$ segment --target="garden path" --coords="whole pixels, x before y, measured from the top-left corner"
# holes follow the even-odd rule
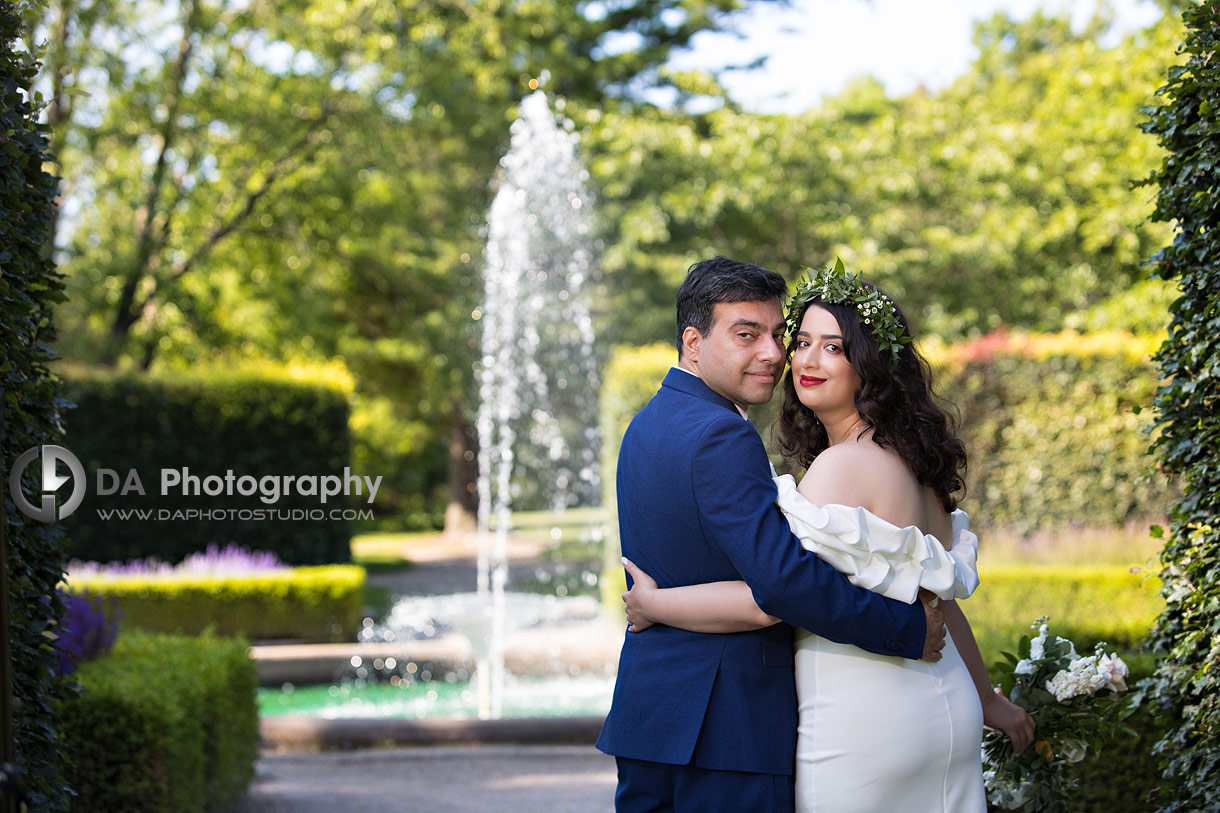
[[[406,748],[336,753],[265,755],[259,760],[256,778],[246,799],[235,809],[236,813],[392,813],[405,810],[424,810],[430,813],[452,813],[496,811],[530,811],[534,813],[595,813],[612,811],[616,776],[614,760],[589,746],[484,746]]]
[[[370,583],[386,587],[395,593],[406,595],[438,595],[476,591],[478,543],[474,533],[451,536],[439,534],[427,537],[413,537],[403,545],[403,556],[413,564],[409,569],[370,573],[368,579]],[[507,549],[509,568],[509,583],[525,578],[547,564],[542,560],[543,544],[511,536]]]

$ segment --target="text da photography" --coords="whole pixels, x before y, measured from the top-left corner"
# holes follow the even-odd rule
[[[367,495],[367,503],[373,503],[383,477],[360,476],[352,473],[350,467],[344,467],[342,475],[261,475],[238,474],[229,468],[223,475],[213,474],[200,475],[192,473],[189,467],[176,468],[161,468],[159,474],[159,489],[162,496],[173,494],[184,496],[257,496],[265,504],[272,504],[289,495],[316,496],[323,505],[331,498],[341,495],[347,497]],[[143,496],[147,493],[138,471],[130,468],[123,476],[115,469],[97,468],[95,480],[96,493],[103,496],[137,494]]]

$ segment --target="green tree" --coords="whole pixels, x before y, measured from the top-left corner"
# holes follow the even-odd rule
[[[46,18],[57,98],[57,137],[64,139],[63,172],[77,181],[59,237],[69,281],[66,354],[146,367],[157,359],[191,361],[223,355],[344,356],[359,380],[357,396],[377,415],[361,447],[370,465],[396,466],[386,476],[418,494],[445,475],[449,437],[460,463],[468,450],[466,419],[473,337],[469,315],[478,301],[479,231],[516,102],[544,72],[557,95],[611,108],[632,106],[641,88],[667,83],[658,66],[699,31],[726,25],[748,0],[637,0],[618,4],[514,1],[458,4],[447,0],[246,2],[190,0],[181,4],[56,0]],[[116,42],[123,59],[119,70],[96,71]],[[466,496],[464,482],[455,482],[451,493]]]
[[[0,744],[4,761],[14,759],[25,776],[31,810],[67,810],[71,792],[64,784],[56,702],[68,696],[72,687],[55,673],[54,630],[63,607],[54,590],[63,577],[64,555],[59,525],[31,520],[16,510],[6,481],[16,459],[26,450],[57,441],[61,434],[57,380],[47,369],[53,355],[47,344],[54,338],[52,308],[62,297],[62,281],[46,252],[57,181],[43,170],[47,145],[31,86],[38,67],[34,55],[20,46],[32,9],[30,4],[0,4],[0,348],[0,455],[5,481],[0,509],[0,605],[3,609],[3,680],[0,684]],[[35,464],[26,466],[26,498],[37,505],[42,488]]]
[[[981,54],[969,73],[940,94],[913,93],[891,112],[878,117],[845,145],[842,170],[851,177],[853,228],[844,231],[845,249],[929,328],[951,336],[984,332],[1003,324],[1046,330],[1058,329],[1068,315],[1120,293],[1141,277],[1140,264],[1165,238],[1165,228],[1146,222],[1151,210],[1146,195],[1130,190],[1131,181],[1148,173],[1159,158],[1155,142],[1138,132],[1139,110],[1152,100],[1159,69],[1176,40],[1178,25],[1172,18],[1106,49],[1099,42],[1107,27],[1100,17],[1079,34],[1073,33],[1067,19],[1036,14],[1022,23],[1000,15],[977,25],[975,40]]]
[[[1181,784],[1179,798],[1159,800],[1167,811],[1220,811],[1220,650],[1215,646],[1220,625],[1220,416],[1216,409],[1220,396],[1220,240],[1220,63],[1214,58],[1220,49],[1220,5],[1205,2],[1184,10],[1185,38],[1179,50],[1186,63],[1171,67],[1161,92],[1165,103],[1148,111],[1147,130],[1157,136],[1166,153],[1162,164],[1146,181],[1158,187],[1155,218],[1175,224],[1173,240],[1153,257],[1156,276],[1177,282],[1181,295],[1173,304],[1168,337],[1156,357],[1167,383],[1159,389],[1155,405],[1162,432],[1155,444],[1162,466],[1182,484],[1183,496],[1172,508],[1169,535],[1161,556],[1165,606],[1150,639],[1164,655],[1154,679],[1145,689],[1177,710],[1174,727],[1159,746],[1169,778]]]
[[[610,284],[601,316],[602,332],[614,342],[674,341],[673,297],[690,263],[718,253],[753,260],[792,277],[804,265],[828,256],[843,217],[841,205],[848,193],[835,162],[841,147],[827,135],[836,117],[821,110],[798,116],[766,116],[742,112],[730,103],[708,112],[694,115],[681,110],[589,111],[583,118],[583,143],[599,198],[598,216],[607,224],[602,266]],[[700,77],[684,78],[708,97],[718,92],[714,84],[694,84]]]
[[[1165,239],[1166,227],[1146,221],[1152,209],[1146,193],[1131,188],[1131,181],[1149,172],[1160,156],[1155,141],[1138,131],[1139,109],[1153,99],[1159,67],[1173,50],[1180,24],[1170,17],[1109,47],[1101,45],[1107,29],[1104,16],[1076,34],[1067,19],[1037,14],[1022,23],[1001,15],[978,25],[980,56],[968,73],[944,91],[888,99],[875,79],[859,78],[815,109],[795,116],[748,115],[726,101],[710,112],[691,114],[683,110],[592,111],[580,120],[609,235],[603,265],[615,284],[606,298],[609,334],[621,341],[669,340],[673,292],[689,262],[715,252],[750,258],[792,277],[803,265],[818,265],[841,255],[897,296],[921,327],[955,337],[987,331],[1001,324],[1051,330],[1092,319],[1098,305],[1127,291],[1141,277],[1140,262]],[[680,77],[690,90],[715,99],[718,90],[699,77]]]

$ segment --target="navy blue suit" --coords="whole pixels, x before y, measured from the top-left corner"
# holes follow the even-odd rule
[[[845,577],[802,547],[774,502],[777,494],[761,437],[732,404],[694,375],[671,369],[660,390],[632,421],[622,441],[616,477],[622,552],[664,587],[744,579],[762,610],[787,622],[755,631],[726,634],[700,634],[661,625],[625,636],[612,706],[598,740],[598,749],[618,757],[704,769],[790,776],[793,772],[797,719],[791,625],[880,654],[920,658],[925,636],[925,616],[920,604],[907,605],[851,585]],[[721,798],[703,809],[733,809],[732,801]]]

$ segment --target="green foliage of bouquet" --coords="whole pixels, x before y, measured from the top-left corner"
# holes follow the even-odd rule
[[[996,667],[1001,675],[1000,691],[1032,715],[1037,727],[1034,744],[1019,755],[1014,754],[1009,739],[1002,732],[989,730],[983,740],[984,775],[990,804],[1000,809],[1033,811],[1067,811],[1076,782],[1066,768],[1084,758],[1089,751],[1123,733],[1133,737],[1136,733],[1123,722],[1135,708],[1121,693],[1126,691],[1127,666],[1115,653],[1105,654],[1105,643],[1099,643],[1093,655],[1079,656],[1072,641],[1051,633],[1044,617],[1032,626],[1039,631],[1037,637],[1022,636],[1018,644],[1020,658],[1006,652]]]

